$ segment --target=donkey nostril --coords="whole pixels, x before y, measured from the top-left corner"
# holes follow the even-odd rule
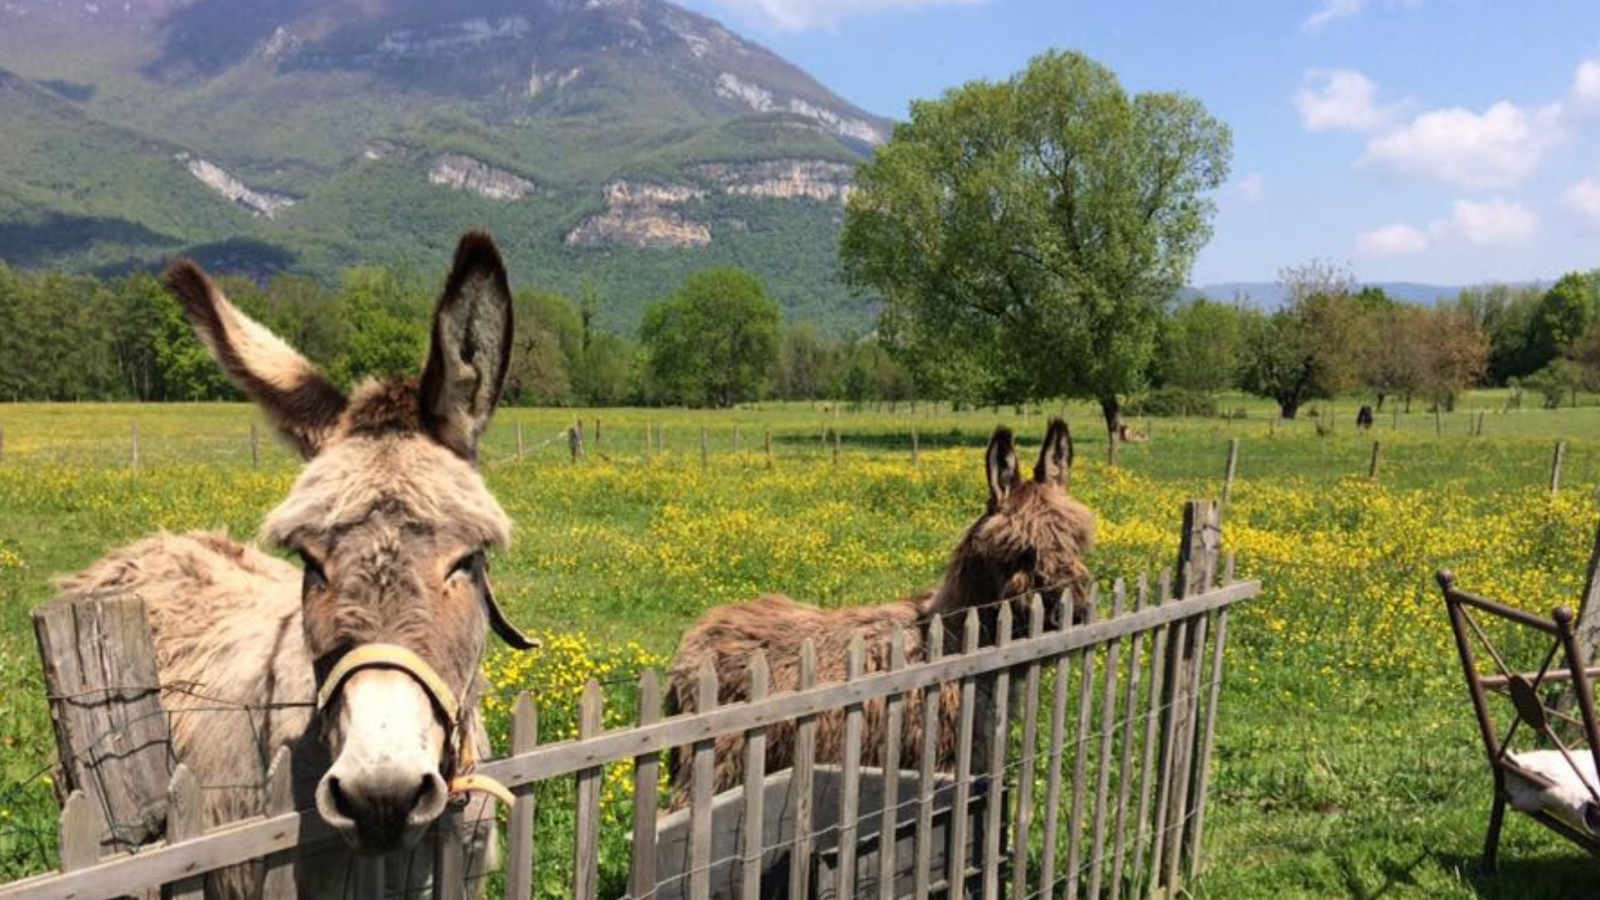
[[[340,816],[351,821],[355,821],[357,817],[349,798],[342,789],[339,778],[330,776],[327,780],[328,794],[334,811]]]
[[[409,824],[417,825],[429,823],[441,813],[448,800],[448,788],[442,777],[437,773],[429,773],[423,777],[411,799],[408,818]]]

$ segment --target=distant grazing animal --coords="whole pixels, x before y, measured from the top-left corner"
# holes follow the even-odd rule
[[[467,783],[458,780],[489,747],[476,705],[487,632],[491,627],[515,647],[532,646],[502,617],[486,580],[486,551],[508,542],[511,524],[475,468],[476,448],[502,390],[513,332],[512,301],[500,255],[487,234],[464,235],[434,315],[431,347],[421,378],[369,381],[346,396],[299,354],[237,309],[195,264],[180,260],[164,276],[199,337],[238,387],[262,406],[307,462],[290,494],[263,522],[263,538],[300,556],[300,568],[214,533],[162,534],[116,551],[60,585],[68,598],[107,591],[144,597],[162,684],[191,688],[167,693],[174,752],[204,786],[205,821],[211,827],[261,812],[264,767],[280,747],[290,747],[299,806],[312,804],[355,852],[375,853],[413,844]],[[345,896],[350,852],[316,854],[296,872],[300,896]],[[207,896],[258,896],[260,867],[240,866],[212,877]],[[480,794],[466,812],[463,840],[480,856],[493,845],[493,818]],[[422,864],[407,883],[392,874],[389,887],[414,889],[432,866]],[[253,710],[214,711],[237,703]]]
[[[1144,443],[1148,441],[1148,437],[1147,433],[1141,430],[1131,429],[1124,423],[1119,425],[1117,433],[1119,441],[1126,443]]]
[[[1373,426],[1374,420],[1374,413],[1373,408],[1369,405],[1362,405],[1357,412],[1356,424],[1359,429],[1369,429]]]
[[[818,683],[844,679],[849,643],[858,631],[864,636],[865,672],[887,669],[894,630],[905,631],[906,657],[911,663],[927,659],[928,628],[935,617],[943,617],[946,653],[960,652],[965,612],[979,609],[984,644],[993,644],[1000,603],[1012,601],[1014,636],[1026,634],[1028,607],[1019,601],[1028,591],[1042,594],[1051,627],[1058,627],[1068,593],[1074,618],[1087,611],[1091,577],[1082,560],[1093,544],[1094,518],[1090,510],[1067,495],[1065,487],[1073,455],[1070,434],[1064,421],[1051,421],[1032,480],[1021,478],[1010,429],[996,429],[985,454],[990,495],[985,512],[972,524],[952,554],[942,583],[930,593],[880,605],[828,611],[776,595],[713,609],[686,633],[669,672],[668,703],[670,713],[695,711],[700,667],[709,660],[717,676],[719,705],[747,700],[750,688],[747,666],[757,649],[766,652],[772,691],[792,691],[798,686],[801,649],[806,638],[815,642]],[[960,697],[958,684],[942,687],[935,766],[946,772],[955,769]],[[743,782],[744,737],[735,733],[715,739],[715,791],[724,791]],[[906,697],[899,767],[919,766],[923,736],[922,691]],[[886,705],[882,699],[865,704],[861,764],[883,766]],[[818,717],[816,761],[837,763],[843,756],[844,715],[836,710]],[[767,771],[793,767],[796,725],[791,721],[767,727]],[[690,754],[675,751],[669,762],[675,809],[688,803],[692,778]]]

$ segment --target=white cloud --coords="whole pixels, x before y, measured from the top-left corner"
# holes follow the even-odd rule
[[[1567,206],[1591,220],[1600,222],[1600,180],[1593,177],[1586,177],[1571,185],[1562,193],[1562,200]]]
[[[1577,102],[1587,104],[1600,104],[1600,59],[1590,59],[1582,62],[1578,67],[1575,74],[1572,92],[1574,98]]]
[[[1356,238],[1355,247],[1357,255],[1370,258],[1377,258],[1415,254],[1426,250],[1430,243],[1430,237],[1426,232],[1413,226],[1396,222],[1361,234]]]
[[[981,4],[988,0],[714,0],[719,6],[751,19],[764,22],[780,30],[795,31],[831,27],[843,19],[863,14],[879,12],[906,11],[935,6]]]
[[[1309,131],[1342,130],[1369,131],[1380,127],[1392,118],[1399,109],[1394,105],[1384,106],[1377,101],[1377,85],[1357,71],[1345,69],[1328,70],[1312,69],[1305,73],[1295,95],[1294,102],[1304,127]]]
[[[1263,176],[1258,172],[1251,172],[1241,177],[1236,183],[1236,190],[1243,199],[1252,202],[1258,201],[1265,196],[1266,186]]]
[[[1361,161],[1381,165],[1401,174],[1428,177],[1468,188],[1495,188],[1516,185],[1534,171],[1544,155],[1559,139],[1560,103],[1529,111],[1508,102],[1499,102],[1481,114],[1460,108],[1439,109],[1421,114],[1405,126],[1372,139]]]
[[[1318,8],[1303,23],[1304,30],[1313,33],[1318,32],[1327,25],[1340,19],[1351,18],[1359,14],[1366,8],[1372,4],[1372,0],[1322,0]],[[1389,0],[1387,6],[1415,7],[1421,0]]]
[[[1458,200],[1454,205],[1452,218],[1445,227],[1470,243],[1478,245],[1521,245],[1529,241],[1535,233],[1538,220],[1533,212],[1518,203],[1501,199],[1495,199],[1483,202]]]
[[[1368,4],[1370,0],[1324,0],[1321,5],[1304,23],[1305,30],[1315,32],[1334,21],[1359,14]]]

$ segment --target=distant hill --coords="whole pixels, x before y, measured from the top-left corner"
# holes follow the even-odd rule
[[[12,265],[112,272],[151,265],[180,251],[258,278],[289,269],[332,280],[347,265],[374,263],[433,272],[462,228],[488,225],[504,245],[517,284],[596,295],[602,325],[632,331],[645,303],[670,291],[686,273],[707,265],[732,264],[755,270],[791,315],[836,332],[870,326],[870,304],[836,282],[835,244],[855,166],[886,138],[892,125],[841,99],[792,64],[709,19],[661,0],[245,0],[6,0],[0,11],[0,258]]]
[[[1185,290],[1185,297],[1203,296],[1210,299],[1229,302],[1241,297],[1249,306],[1270,311],[1282,306],[1287,293],[1280,283],[1272,281],[1230,282],[1211,284]],[[1444,285],[1409,282],[1368,282],[1361,285],[1378,287],[1390,296],[1405,302],[1430,306],[1440,299],[1452,299],[1470,285]],[[1549,282],[1525,282],[1514,286],[1547,285]]]

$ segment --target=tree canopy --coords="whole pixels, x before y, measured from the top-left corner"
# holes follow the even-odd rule
[[[762,396],[778,361],[781,311],[777,303],[768,297],[760,281],[748,273],[731,267],[706,270],[689,276],[675,294],[647,308],[639,336],[646,353],[651,391],[659,401],[698,406],[725,407]]]
[[[1049,52],[1033,59],[1023,72],[1002,83],[976,81],[952,90],[939,100],[919,102],[874,159],[860,168],[841,239],[841,265],[847,282],[884,295],[880,329],[886,343],[930,395],[989,401],[1070,395],[1098,400],[1114,430],[1120,397],[1143,387],[1156,343],[1159,320],[1186,280],[1195,255],[1208,239],[1214,204],[1207,194],[1226,180],[1231,152],[1231,133],[1194,99],[1175,93],[1127,94],[1111,70],[1078,53]]]

